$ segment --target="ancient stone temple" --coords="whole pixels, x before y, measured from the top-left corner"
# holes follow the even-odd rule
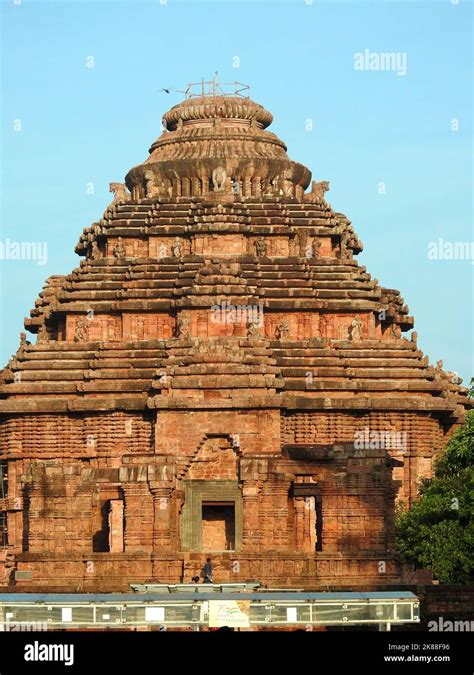
[[[363,247],[346,216],[333,210],[326,198],[329,183],[311,181],[310,169],[288,158],[284,142],[267,129],[273,116],[262,106],[236,92],[193,95],[191,88],[186,99],[164,114],[162,135],[151,146],[147,160],[128,171],[124,183],[110,183],[113,200],[100,220],[84,230],[75,251],[84,259],[69,275],[49,277],[25,325],[36,341],[21,334],[19,348],[0,375],[0,585],[15,591],[128,591],[132,582],[188,582],[211,556],[215,582],[258,581],[269,587],[331,588],[389,586],[400,581],[400,566],[394,554],[394,511],[397,498],[408,504],[416,494],[418,481],[431,473],[433,459],[463,415],[466,393],[455,376],[429,364],[417,346],[411,315],[398,291],[382,287],[356,260]]]

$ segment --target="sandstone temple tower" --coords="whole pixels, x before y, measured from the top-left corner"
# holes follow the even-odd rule
[[[84,259],[69,275],[49,277],[24,326],[37,337],[34,344],[22,333],[19,348],[0,376],[0,587],[16,591],[128,591],[133,582],[187,582],[200,571],[207,556],[212,557],[216,582],[257,580],[269,587],[329,588],[389,586],[400,581],[400,568],[394,553],[394,512],[396,500],[409,504],[422,477],[430,474],[433,459],[463,415],[466,393],[453,375],[430,365],[417,346],[416,333],[403,337],[414,325],[399,291],[382,287],[356,260],[363,246],[345,215],[335,212],[325,198],[329,183],[311,181],[311,171],[288,157],[284,142],[268,130],[273,115],[238,91],[193,94],[192,86],[185,100],[164,114],[164,132],[152,145],[147,160],[128,171],[124,183],[110,183],[114,198],[101,219],[83,231],[75,251]]]

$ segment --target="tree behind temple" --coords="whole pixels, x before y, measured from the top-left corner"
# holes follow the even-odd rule
[[[420,498],[408,511],[400,513],[397,517],[397,549],[404,558],[416,566],[431,569],[438,580],[447,583],[467,583],[474,579],[474,411],[469,411],[465,424],[456,431],[448,442],[445,450],[435,464],[434,478],[423,480],[420,486]]]

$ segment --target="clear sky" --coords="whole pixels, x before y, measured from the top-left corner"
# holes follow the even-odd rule
[[[2,193],[0,242],[47,242],[48,262],[40,266],[37,261],[0,259],[1,309],[0,357],[2,365],[17,348],[24,321],[49,275],[69,273],[80,262],[73,250],[82,228],[99,219],[110,200],[108,182],[121,181],[129,168],[145,159],[149,146],[159,136],[162,113],[181,99],[181,94],[159,92],[162,87],[183,89],[186,83],[210,78],[217,70],[222,81],[237,80],[251,85],[251,96],[274,113],[273,130],[287,143],[290,156],[308,166],[317,180],[330,180],[332,190],[326,195],[335,210],[347,213],[366,248],[358,260],[386,287],[400,289],[414,317],[420,345],[433,363],[442,358],[446,368],[462,375],[466,384],[473,374],[473,260],[433,260],[428,257],[429,242],[474,242],[472,223],[472,3],[465,0],[347,2],[315,0],[261,1],[83,1],[2,0]],[[377,53],[395,53],[391,69],[356,69],[355,53],[367,54],[365,65],[377,66]]]

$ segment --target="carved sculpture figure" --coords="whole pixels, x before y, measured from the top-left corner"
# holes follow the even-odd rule
[[[362,323],[360,317],[356,316],[352,321],[349,327],[349,339],[352,341],[360,341],[362,337]]]
[[[81,342],[86,341],[89,335],[89,320],[85,317],[80,317],[75,326],[74,337],[74,342]]]
[[[113,256],[117,259],[121,259],[125,258],[126,254],[126,250],[121,237],[119,237],[117,242],[114,247],[113,252]]]
[[[252,338],[257,338],[261,336],[258,324],[258,322],[254,320],[251,320],[247,322],[247,337]]]
[[[327,336],[327,320],[325,316],[324,315],[320,315],[319,317],[318,324],[319,337],[324,338],[328,337]]]
[[[400,336],[400,328],[397,323],[392,323],[390,327],[390,334],[392,338],[398,339]]]
[[[171,247],[172,255],[177,258],[180,258],[182,255],[182,245],[179,239],[176,239],[173,243]]]
[[[313,257],[315,258],[319,258],[321,257],[321,253],[320,251],[322,243],[320,239],[314,237],[312,241],[311,248]]]
[[[265,239],[261,237],[254,242],[255,252],[257,257],[265,257],[267,253],[267,245]]]
[[[177,319],[176,334],[177,338],[188,338],[190,335],[190,318],[188,312],[180,312]]]
[[[144,175],[145,183],[145,193],[147,197],[152,197],[160,195],[160,188],[156,181],[156,175],[151,171],[145,171]]]
[[[296,236],[297,244],[296,243],[297,251],[297,255],[300,257],[306,257],[307,241],[308,236],[306,232],[298,232]]]
[[[330,187],[330,183],[327,181],[319,181],[321,182],[312,181],[311,188],[311,192],[304,195],[304,201],[321,204],[325,202],[325,192],[329,191]]]
[[[94,239],[92,242],[91,253],[91,258],[94,260],[100,259],[102,256],[100,249],[98,245],[97,240]]]
[[[343,259],[347,259],[351,257],[351,255],[349,245],[348,236],[344,233],[341,238],[340,245],[340,258]]]
[[[278,196],[290,197],[294,197],[294,184],[291,179],[293,175],[292,170],[285,170],[278,178],[275,182],[276,189]]]
[[[126,185],[118,182],[114,182],[109,184],[109,192],[113,192],[114,196],[113,203],[119,203],[129,201],[131,196],[127,189]]]
[[[42,324],[38,332],[37,339],[38,342],[43,342],[48,341],[49,337],[49,334],[45,324]]]
[[[223,192],[225,188],[225,183],[227,176],[226,170],[222,167],[218,167],[212,171],[212,181],[214,188],[214,192]]]
[[[289,337],[290,329],[289,321],[286,319],[282,319],[278,324],[275,331],[275,337],[280,340],[285,339]]]

